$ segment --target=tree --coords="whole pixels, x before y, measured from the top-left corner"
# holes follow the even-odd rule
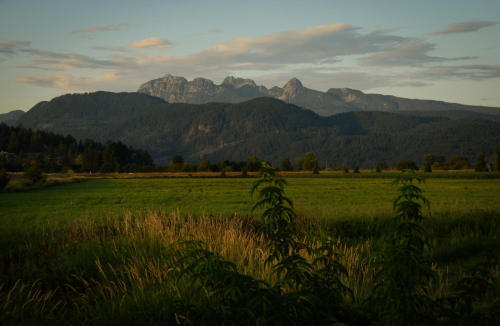
[[[424,171],[426,172],[430,172],[432,171],[432,167],[434,164],[441,166],[446,160],[447,159],[443,156],[441,155],[427,154],[425,155],[424,156]]]
[[[202,161],[197,165],[197,171],[201,172],[205,172],[210,170],[210,164],[209,160],[206,160],[206,159]]]
[[[360,171],[359,166],[355,166],[353,172],[354,173],[360,173]]]
[[[418,170],[418,168],[415,162],[407,160],[400,160],[396,165],[396,169],[401,171],[404,170]]]
[[[497,149],[494,153],[493,155],[492,170],[497,172],[500,171],[500,149]]]
[[[378,162],[375,167],[377,173],[378,172],[383,172],[381,171],[386,170],[388,169],[388,165],[387,165],[386,161],[380,161],[382,162]]]
[[[487,168],[484,153],[481,152],[478,156],[475,167],[475,171],[478,172],[484,172],[488,171]]]
[[[5,169],[0,169],[0,190],[3,190],[6,186],[8,183],[10,179],[10,177]]]
[[[303,164],[303,169],[306,170],[311,171],[318,167],[318,161],[316,157],[313,153],[309,152],[305,154]]]
[[[447,170],[453,170],[468,169],[470,166],[469,162],[467,158],[462,156],[456,156],[451,159],[450,160],[443,163],[441,163],[440,168],[443,168]]]
[[[178,155],[174,155],[171,160],[169,166],[169,170],[176,172],[176,171],[180,171],[182,170],[182,166],[184,162],[182,156]]]
[[[281,168],[284,171],[292,171],[293,169],[293,167],[289,158],[287,157],[282,161]]]
[[[300,157],[296,159],[296,170],[301,171],[299,170],[303,170],[304,160],[304,158]]]
[[[429,162],[425,162],[424,168],[424,172],[432,172],[432,164]]]
[[[247,170],[250,171],[254,172],[259,171],[261,164],[259,159],[254,155],[252,156],[251,156],[247,159],[246,166]]]

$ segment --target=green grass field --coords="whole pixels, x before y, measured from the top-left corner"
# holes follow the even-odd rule
[[[178,213],[182,216],[247,216],[252,214],[251,209],[254,203],[249,191],[255,178],[160,178],[156,179],[140,178],[138,179],[88,179],[81,182],[63,184],[55,186],[27,191],[4,193],[0,195],[0,234],[2,239],[12,239],[18,242],[33,230],[50,225],[68,222],[83,218],[100,219],[132,212],[136,214],[157,211],[165,213]],[[288,177],[287,193],[293,201],[298,214],[312,219],[331,220],[345,220],[392,216],[392,201],[397,194],[397,189],[389,178],[324,178]],[[496,179],[458,179],[428,178],[423,188],[430,202],[433,217],[446,216],[464,216],[487,212],[500,212],[500,182]]]
[[[61,221],[90,216],[102,216],[130,211],[145,210],[180,211],[181,215],[202,215],[227,216],[236,214],[242,217],[251,214],[252,201],[249,190],[255,179],[251,178],[160,178],[158,179],[98,179],[66,184],[23,192],[3,193],[0,197],[1,221],[2,225],[13,222],[23,224],[42,221]],[[397,193],[397,188],[392,185],[392,180],[383,178],[292,178],[287,178],[288,183],[287,192],[295,204],[299,212],[313,217],[330,218],[350,218],[372,216],[387,216],[392,214],[392,201]],[[429,178],[423,186],[426,195],[431,202],[433,213],[438,215],[446,213],[466,213],[479,210],[491,210],[500,211],[500,182],[496,179],[457,179]]]
[[[267,254],[262,238],[245,223],[259,217],[260,213],[251,211],[254,201],[250,195],[250,188],[257,178],[154,178],[90,179],[29,190],[0,193],[0,301],[8,302],[0,308],[0,322],[16,324],[56,323],[65,315],[69,323],[106,324],[123,322],[138,323],[147,318],[152,325],[170,314],[168,303],[175,299],[197,305],[205,300],[191,284],[176,281],[167,249],[180,237],[191,236],[206,243],[209,249],[235,264],[240,272],[273,283],[276,277],[262,258]],[[361,305],[373,289],[376,266],[373,261],[385,240],[393,212],[392,202],[399,192],[389,177],[309,177],[301,175],[287,177],[286,193],[293,201],[299,217],[299,227],[304,234],[320,240],[330,236],[338,240],[336,248],[347,271],[343,281],[356,295],[346,301]],[[431,204],[430,210],[423,210],[427,217],[424,226],[432,245],[428,254],[440,278],[429,285],[431,298],[438,298],[455,293],[451,284],[464,275],[464,271],[482,259],[483,253],[500,254],[500,183],[498,179],[476,178],[440,178],[428,178],[422,187]],[[483,301],[489,305],[496,301],[488,297]],[[497,284],[499,270],[493,270]]]

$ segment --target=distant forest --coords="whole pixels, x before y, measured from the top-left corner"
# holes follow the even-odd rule
[[[21,127],[12,127],[5,124],[0,124],[0,169],[5,169],[11,171],[22,171],[29,167],[34,166],[46,172],[66,172],[70,170],[78,172],[116,172],[149,171],[153,169],[153,160],[147,151],[140,149],[135,149],[120,142],[109,141],[104,144],[88,139],[84,141],[78,141],[70,135],[64,136],[55,134],[51,132],[35,131]]]
[[[10,171],[22,171],[34,166],[45,172],[143,172],[155,171],[166,172],[222,172],[240,171],[244,173],[259,170],[261,160],[254,155],[249,156],[246,160],[237,161],[229,160],[222,160],[214,164],[207,159],[194,163],[186,162],[182,156],[174,155],[168,164],[155,167],[149,153],[142,149],[136,149],[121,142],[108,141],[104,144],[88,139],[84,141],[78,141],[71,135],[64,136],[44,131],[35,131],[21,127],[13,127],[0,123],[0,170],[4,169]],[[447,160],[445,156],[428,154],[423,157],[424,165],[419,167],[428,172],[435,170],[456,170],[473,168],[477,171],[500,171],[500,153],[498,149],[493,154],[491,161],[480,153],[476,162],[470,163],[466,157],[460,156],[455,156]],[[314,153],[308,152],[303,157],[291,158],[285,157],[276,168],[285,171],[302,170],[315,172],[322,169],[359,172],[359,166],[355,165],[351,166],[343,165],[327,167],[321,164]],[[383,160],[375,164],[372,168],[379,172],[388,169],[420,169],[414,160],[399,160],[393,167]]]

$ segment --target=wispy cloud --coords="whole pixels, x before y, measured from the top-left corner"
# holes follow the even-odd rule
[[[417,41],[406,44],[404,44],[398,47],[388,51],[381,51],[367,56],[360,59],[360,62],[365,65],[375,65],[398,66],[420,66],[427,63],[451,61],[462,60],[475,59],[478,57],[462,57],[448,58],[428,55],[428,53],[435,49],[435,44],[420,41]]]
[[[449,25],[442,30],[432,34],[448,34],[465,33],[474,32],[486,27],[492,26],[497,24],[499,22],[493,21],[468,21],[464,22],[461,22]]]
[[[477,59],[474,57],[442,57],[431,54],[438,46],[424,39],[396,35],[390,30],[382,30],[366,33],[359,27],[342,24],[331,24],[296,30],[278,32],[256,37],[241,37],[211,45],[197,52],[180,56],[166,55],[164,50],[168,50],[172,45],[171,41],[157,37],[153,37],[132,42],[119,47],[93,46],[102,55],[96,56],[48,51],[31,47],[29,42],[12,41],[0,44],[0,53],[16,54],[21,53],[30,55],[32,60],[22,67],[55,72],[50,74],[19,77],[18,82],[47,87],[55,87],[63,89],[88,91],[98,89],[111,89],[134,90],[143,82],[168,72],[189,78],[201,76],[216,79],[232,74],[257,77],[268,85],[274,85],[286,82],[292,76],[299,76],[313,88],[322,89],[326,87],[348,87],[362,89],[396,86],[423,87],[438,80],[457,78],[476,80],[499,78],[500,66],[490,65],[456,64],[461,60]],[[157,56],[135,49],[158,49]]]
[[[222,31],[218,28],[211,28],[206,31],[209,33],[219,33]]]
[[[168,41],[168,40],[157,37],[152,37],[148,38],[136,41],[130,43],[130,46],[134,48],[152,48],[167,49],[171,47],[172,46],[172,42]]]
[[[34,76],[26,76],[18,77],[16,81],[23,83],[42,87],[57,88],[66,91],[84,91],[90,88],[95,89],[101,89],[109,87],[109,84],[119,79],[118,73],[113,70],[103,72],[101,75],[94,77],[87,77],[75,76],[68,74],[62,73]]]
[[[103,26],[93,26],[85,29],[75,30],[71,31],[71,34],[73,34],[89,38],[91,33],[92,34],[98,32],[115,31],[120,30],[124,28],[130,27],[130,24],[126,23],[122,23],[118,24],[111,24]]]
[[[496,78],[500,78],[500,65],[468,64],[470,65],[435,66],[424,69],[414,74],[416,78],[429,80],[444,79],[450,79],[452,78],[457,79],[482,80]]]
[[[28,48],[30,46],[31,42],[27,41],[23,41],[11,40],[9,41],[4,43],[0,43],[0,54],[7,55],[11,55],[15,53],[17,51],[24,48]]]

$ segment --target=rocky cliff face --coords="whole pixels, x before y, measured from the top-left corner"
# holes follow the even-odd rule
[[[405,111],[434,111],[457,110],[484,110],[484,107],[469,106],[438,101],[405,99],[396,97],[376,94],[366,94],[358,90],[346,88],[331,88],[327,92],[323,92],[307,88],[297,78],[293,78],[282,87],[275,86],[269,89],[263,86],[259,86],[251,79],[236,78],[232,76],[226,77],[220,85],[216,85],[210,80],[202,78],[196,78],[189,82],[183,77],[178,77],[167,74],[163,77],[146,82],[139,87],[138,92],[162,98],[168,102],[173,103],[179,102],[184,103],[199,104],[211,102],[239,103],[259,97],[273,97],[311,110],[323,116],[328,116],[342,112],[359,111],[386,111],[390,112]]]

